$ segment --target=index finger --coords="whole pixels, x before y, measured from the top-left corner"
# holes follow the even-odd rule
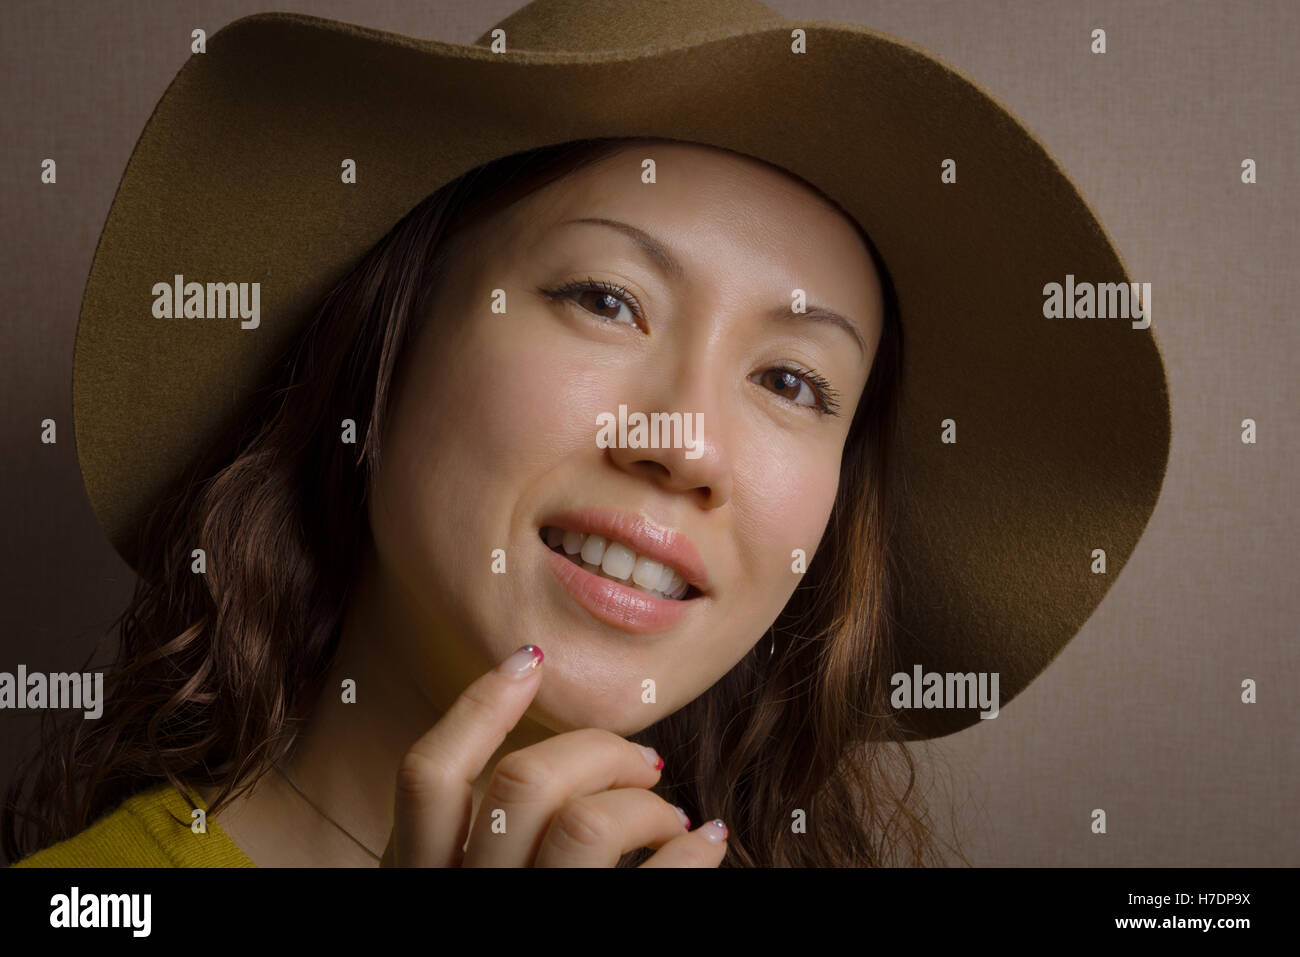
[[[539,647],[526,644],[494,668],[468,685],[439,721],[414,743],[403,758],[397,774],[393,832],[382,862],[389,866],[454,866],[460,862],[472,815],[472,784],[527,710],[541,685],[539,669],[544,656]]]

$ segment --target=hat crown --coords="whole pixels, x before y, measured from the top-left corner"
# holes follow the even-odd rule
[[[493,29],[505,30],[506,49],[546,52],[582,52],[617,51],[673,42],[680,43],[694,34],[784,24],[787,20],[757,0],[667,0],[535,0],[498,23],[474,42],[479,46],[491,46]]]

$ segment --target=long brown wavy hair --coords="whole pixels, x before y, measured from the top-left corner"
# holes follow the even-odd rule
[[[395,371],[442,274],[459,229],[636,140],[608,138],[572,141],[505,157],[465,173],[413,207],[324,298],[309,325],[238,423],[164,495],[138,532],[139,575],[132,600],[91,654],[82,671],[105,670],[105,714],[95,722],[48,712],[42,716],[41,745],[20,767],[0,813],[4,854],[12,861],[76,834],[128,797],[163,782],[214,787],[211,816],[249,789],[287,754],[316,701],[338,641],[349,591],[369,530],[363,502],[378,467],[383,422]],[[895,433],[903,341],[896,295],[881,256],[862,232],[883,282],[886,314],[878,351],[847,439],[837,497],[824,542],[780,617],[744,658],[703,695],[630,739],[658,747],[668,765],[654,790],[697,821],[720,816],[731,830],[725,866],[873,866],[945,864],[917,782],[916,766],[889,704],[889,676],[898,670],[891,635],[894,589],[888,468]],[[337,439],[338,422],[368,408],[364,439],[352,454]],[[91,666],[114,629],[119,640],[115,658],[102,670]],[[206,549],[207,575],[190,574],[191,549]],[[623,855],[619,866],[634,866],[654,853],[645,848]]]

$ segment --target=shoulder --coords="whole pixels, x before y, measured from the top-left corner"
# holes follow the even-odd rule
[[[170,783],[163,782],[133,796],[78,834],[35,853],[11,866],[16,867],[253,867],[252,863],[214,821],[206,821],[206,833],[195,833],[192,827],[192,807]],[[203,800],[190,788],[190,796],[196,807],[206,810]]]

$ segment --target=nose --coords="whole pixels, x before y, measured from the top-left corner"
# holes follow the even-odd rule
[[[725,391],[719,387],[717,371],[707,369],[707,361],[702,356],[696,360],[679,362],[676,374],[656,375],[652,369],[626,403],[630,437],[633,412],[643,412],[647,423],[646,434],[658,433],[660,448],[634,448],[613,446],[606,450],[615,464],[629,474],[652,481],[669,491],[692,494],[702,508],[716,509],[728,502],[732,493],[734,463],[731,458]],[[656,411],[664,416],[654,428]],[[674,412],[680,424],[666,417]],[[689,439],[694,447],[686,448],[684,439]],[[664,422],[672,424],[667,430],[662,427]]]

